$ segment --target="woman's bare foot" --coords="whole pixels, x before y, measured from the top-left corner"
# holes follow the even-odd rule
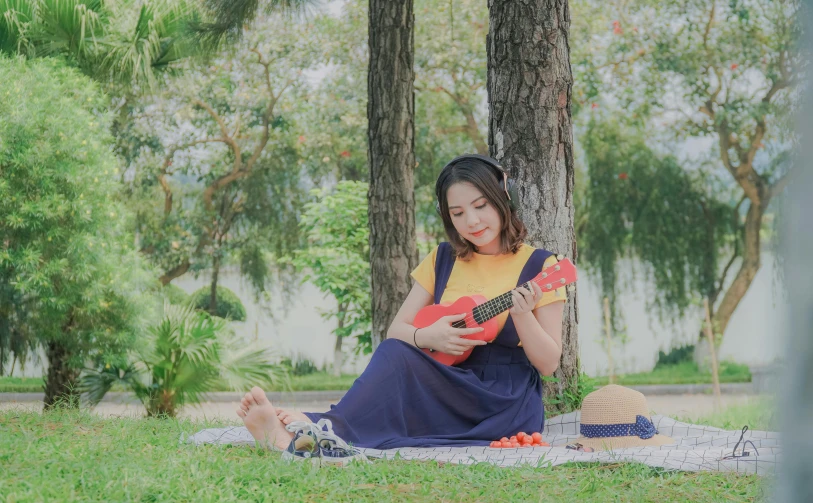
[[[303,412],[290,411],[283,409],[277,409],[277,416],[284,425],[288,425],[295,421],[305,421],[310,422],[310,420]]]
[[[287,431],[282,423],[278,418],[276,410],[266,396],[264,391],[260,387],[255,387],[241,399],[241,405],[237,412],[247,428],[259,445],[268,449],[272,445],[282,450],[287,448],[293,436],[291,432]]]

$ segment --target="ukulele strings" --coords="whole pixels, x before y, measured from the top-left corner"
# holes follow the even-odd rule
[[[470,321],[475,324],[479,324],[474,317],[473,309],[471,313],[467,312],[467,316],[462,320],[459,320],[466,323],[467,327]],[[507,308],[497,312],[491,312],[495,309],[489,308],[484,314],[488,316],[486,320],[491,318],[511,307],[513,307],[513,302],[512,305]],[[537,283],[540,287],[542,286],[539,282],[544,278],[540,278],[538,282],[535,278],[531,280],[522,285],[525,287],[529,286],[531,282]],[[475,307],[475,309],[501,297],[502,295],[485,303]]]

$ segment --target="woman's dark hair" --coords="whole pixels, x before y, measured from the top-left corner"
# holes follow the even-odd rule
[[[516,253],[527,235],[527,231],[524,225],[509,205],[507,195],[504,189],[502,175],[496,169],[477,159],[464,159],[442,169],[437,180],[435,190],[441,217],[450,243],[453,247],[457,257],[466,260],[470,258],[472,253],[476,251],[475,246],[470,242],[464,239],[456,230],[452,222],[448,207],[447,192],[450,187],[456,183],[465,182],[469,183],[479,190],[496,209],[500,216],[502,224],[500,235],[500,253]]]

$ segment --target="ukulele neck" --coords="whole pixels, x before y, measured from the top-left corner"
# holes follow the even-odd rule
[[[488,320],[513,307],[513,299],[510,291],[494,298],[474,308],[472,312],[475,322],[481,324]],[[519,286],[532,291],[531,280]]]

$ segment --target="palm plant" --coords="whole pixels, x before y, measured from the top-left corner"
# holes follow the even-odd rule
[[[274,385],[284,377],[284,367],[272,362],[270,351],[266,348],[251,347],[243,343],[228,329],[226,320],[208,315],[189,306],[179,306],[165,303],[163,317],[159,323],[149,329],[147,340],[131,361],[122,365],[106,364],[103,368],[86,370],[81,381],[81,390],[91,405],[97,404],[116,382],[132,390],[146,408],[148,416],[174,417],[184,404],[199,403],[206,393],[223,384],[234,390],[243,390],[252,386]]]
[[[164,69],[172,62],[192,54],[191,31],[186,28],[200,21],[192,0],[123,0],[114,2],[101,0],[0,0],[0,52],[22,54],[28,57],[62,56],[71,61],[91,77],[104,82],[145,83],[152,85],[156,71]]]

